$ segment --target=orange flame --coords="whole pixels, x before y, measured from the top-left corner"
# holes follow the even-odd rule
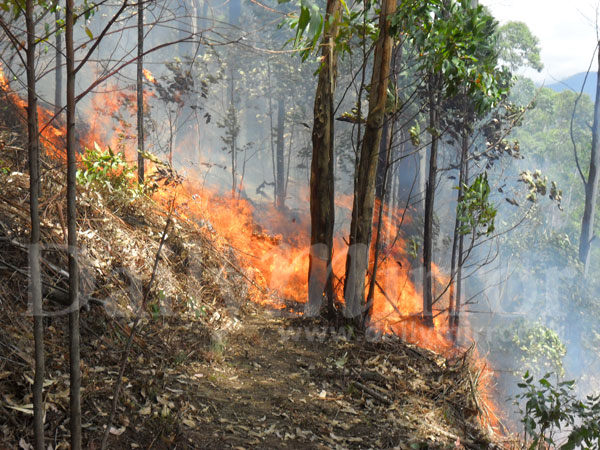
[[[157,81],[156,80],[152,73],[147,69],[143,68],[145,69],[142,69],[144,77],[145,77],[147,81],[151,82],[152,84],[156,84]]]

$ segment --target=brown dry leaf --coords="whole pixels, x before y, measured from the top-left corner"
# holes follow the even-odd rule
[[[6,405],[7,407],[12,409],[23,413],[29,415],[33,415],[33,404],[25,404],[20,406],[14,405]]]
[[[196,425],[196,423],[192,420],[188,418],[184,418],[183,420],[182,418],[182,423],[190,428],[194,428]]]
[[[34,447],[26,441],[25,440],[24,438],[21,438],[19,442],[19,448],[25,450],[33,450]]]
[[[123,434],[126,429],[126,427],[124,426],[119,428],[111,427],[110,432],[110,434],[112,434],[116,436],[119,436]]]
[[[344,437],[338,436],[336,435],[332,432],[330,432],[329,436],[335,441],[340,442],[344,440]]]

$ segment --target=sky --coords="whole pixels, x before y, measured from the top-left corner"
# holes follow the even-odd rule
[[[510,21],[521,21],[526,23],[530,29],[540,40],[541,57],[545,67],[541,74],[532,70],[524,73],[538,83],[551,84],[564,79],[573,74],[586,71],[591,61],[596,44],[596,6],[600,0],[480,0],[480,3],[488,7],[496,18],[501,24]],[[592,70],[598,70],[595,59]]]

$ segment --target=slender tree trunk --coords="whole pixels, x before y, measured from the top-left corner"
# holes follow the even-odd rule
[[[56,63],[55,72],[55,98],[54,102],[55,106],[55,112],[59,112],[62,107],[62,61],[62,40],[61,33],[55,32],[55,59]],[[58,8],[60,2],[57,2],[57,7],[55,11],[55,21],[57,24],[60,19],[60,12]]]
[[[37,113],[37,100],[35,66],[36,61],[35,56],[36,44],[35,31],[34,0],[27,0],[25,6],[25,15],[27,35],[27,77],[28,99],[27,108],[29,172],[30,180],[30,213],[31,223],[29,257],[30,275],[30,298],[33,306],[35,369],[33,392],[34,420],[34,437],[36,450],[44,450],[44,416],[43,387],[45,366],[44,341],[40,255],[40,229],[39,206],[40,182],[40,162],[39,129]]]
[[[291,163],[292,153],[292,146],[294,139],[294,125],[292,125],[291,128],[289,141],[288,146],[287,165],[286,170],[286,174],[284,186],[284,198],[287,198],[287,196],[289,181]]]
[[[275,208],[277,205],[277,178],[276,165],[274,136],[273,115],[273,102],[272,95],[273,91],[271,81],[271,68],[269,60],[268,63],[268,70],[267,74],[269,97],[268,95],[269,115],[269,121],[270,125],[269,132],[271,156],[272,163],[273,177],[273,204]]]
[[[375,197],[379,202],[383,197],[384,187],[384,181],[386,178],[385,173],[388,169],[386,162],[388,159],[388,154],[391,127],[389,121],[384,118],[384,122],[378,157],[378,162],[376,176],[376,186]]]
[[[596,99],[594,111],[594,119],[592,133],[592,143],[590,165],[588,178],[585,187],[585,206],[582,220],[580,241],[579,248],[579,257],[584,266],[584,273],[587,274],[589,269],[591,244],[594,237],[594,228],[599,179],[600,161],[600,77],[597,82],[596,91]],[[600,70],[600,52],[598,58],[598,65]]]
[[[232,165],[231,169],[232,177],[232,191],[231,195],[233,200],[235,197],[236,188],[237,170],[237,144],[236,140],[237,136],[237,123],[234,123],[232,128],[231,155],[231,161]],[[234,119],[238,118],[237,117],[237,113],[235,112],[234,89],[233,68],[230,73],[231,73],[230,84],[230,106]]]
[[[334,208],[334,97],[337,75],[337,53],[335,46],[341,12],[341,0],[327,0],[325,24],[329,24],[324,31],[322,42],[322,62],[314,103],[314,123],[312,133],[312,146],[313,144],[310,181],[311,243],[309,259],[308,291],[309,297],[306,314],[310,316],[319,314],[324,294],[327,300],[328,315],[332,319],[335,313],[333,301],[333,275],[331,266],[333,246]]]
[[[344,287],[344,293],[346,308],[346,317],[354,319],[360,319],[365,301],[365,280],[369,262],[369,250],[371,239],[375,193],[375,183],[381,138],[384,122],[392,52],[393,40],[390,34],[389,16],[395,12],[396,4],[395,0],[383,0],[380,15],[380,34],[375,49],[370,93],[369,110],[362,144],[358,169],[357,187],[356,191],[351,224],[350,245],[346,263],[346,279]]]
[[[462,271],[465,260],[464,257],[464,236],[462,233],[459,237],[458,256],[457,254],[458,267],[456,277],[456,289],[455,310],[453,324],[453,338],[455,342],[457,339],[460,322],[460,313],[462,305],[462,290],[463,285],[462,281]],[[465,164],[465,183],[468,183],[469,173],[468,158]]]
[[[380,193],[376,195],[378,206],[376,233],[376,237],[373,252],[371,275],[367,297],[366,308],[363,318],[363,329],[370,319],[373,305],[380,250],[383,245],[384,236],[382,230],[382,225],[385,208],[386,195],[389,193],[389,186],[388,180],[390,179],[392,144],[393,124],[384,124],[384,135],[381,142],[387,146],[384,150],[380,145],[380,156],[383,152],[386,156],[386,160],[381,161],[381,156],[378,163],[384,167],[382,178],[380,181],[381,189]],[[388,120],[392,119],[388,116]]]
[[[463,237],[460,231],[461,224],[458,213],[458,206],[462,200],[463,196],[463,186],[466,182],[465,178],[468,161],[468,154],[469,142],[466,128],[462,134],[462,141],[460,161],[457,201],[457,207],[453,237],[452,253],[451,260],[451,276],[449,292],[449,327],[453,341],[456,341],[458,324],[457,313],[459,307],[460,301],[456,294],[458,293],[456,288],[458,275],[457,266],[462,266],[462,248]]]
[[[285,193],[284,152],[284,137],[285,115],[285,104],[283,94],[280,94],[278,101],[278,116],[277,133],[276,156],[276,208],[279,210],[283,210],[285,203]]]
[[[138,181],[141,185],[144,181],[144,167],[145,163],[142,154],[144,150],[144,110],[143,87],[143,63],[144,41],[144,4],[142,0],[138,0],[138,19],[137,30],[138,34],[137,53],[137,116],[138,150],[138,155],[137,159],[138,163]]]
[[[79,297],[79,277],[77,240],[76,209],[76,150],[75,127],[75,66],[73,37],[74,9],[73,0],[66,0],[66,30],[65,34],[67,77],[67,216],[69,265],[69,292],[70,310],[69,314],[70,360],[70,414],[71,450],[81,450],[81,415],[80,392],[81,381],[80,362]]]
[[[432,261],[434,206],[437,168],[437,159],[439,139],[439,125],[438,108],[436,90],[435,74],[430,74],[429,89],[429,107],[430,111],[429,124],[431,132],[431,145],[430,150],[429,173],[426,186],[424,226],[423,259],[423,314],[426,325],[433,326],[433,291],[432,268]]]

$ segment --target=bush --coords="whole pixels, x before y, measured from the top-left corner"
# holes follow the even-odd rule
[[[120,196],[127,200],[131,201],[140,196],[142,192],[139,186],[135,181],[137,168],[128,164],[122,152],[114,153],[110,147],[103,151],[96,143],[93,150],[86,148],[84,153],[81,158],[81,169],[77,171],[77,181],[84,186]]]
[[[554,447],[564,450],[571,450],[576,448],[593,449],[600,449],[600,395],[587,396],[585,401],[580,401],[574,393],[575,381],[567,381],[557,382],[556,386],[549,381],[550,374],[547,374],[535,384],[533,376],[526,372],[522,382],[517,385],[524,391],[515,397],[515,402],[522,417],[521,422],[524,427],[524,433],[525,443],[531,438],[531,443],[527,448],[531,450]],[[557,442],[555,441],[558,431],[567,430],[568,434]]]

